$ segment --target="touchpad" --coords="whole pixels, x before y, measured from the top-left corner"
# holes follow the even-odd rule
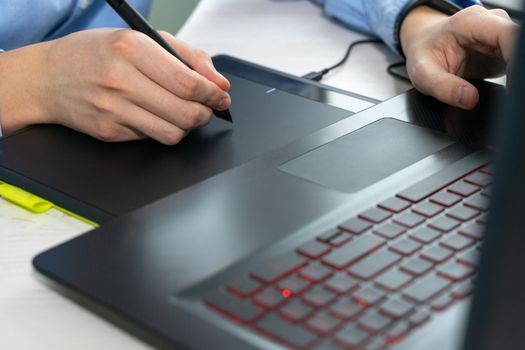
[[[391,118],[384,118],[302,155],[278,167],[283,171],[293,175],[335,190],[351,193],[356,192],[385,178],[454,143],[453,139],[439,132],[421,127]]]

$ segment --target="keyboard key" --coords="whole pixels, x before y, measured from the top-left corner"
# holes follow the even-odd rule
[[[412,211],[420,215],[424,216],[428,218],[431,218],[444,211],[443,207],[428,201],[427,201],[420,204],[419,204],[412,209]]]
[[[442,294],[431,302],[431,306],[432,310],[437,311],[443,311],[453,304],[454,300],[449,294]]]
[[[332,239],[336,236],[342,233],[339,229],[335,228],[328,230],[318,236],[317,235],[317,240],[318,240],[325,243],[329,243],[331,239]]]
[[[383,315],[376,310],[371,310],[361,317],[358,323],[359,328],[363,329],[369,333],[374,334],[382,330],[388,326],[392,321],[392,319]]]
[[[339,248],[334,250],[322,258],[322,261],[326,264],[338,269],[342,269],[351,264],[357,261],[373,251],[383,245],[385,241],[377,236],[370,234],[368,234],[352,240]]]
[[[458,299],[463,299],[467,297],[472,294],[474,290],[474,286],[470,280],[467,280],[454,285],[451,290],[451,294],[453,298]]]
[[[401,318],[409,314],[414,309],[413,305],[397,297],[392,297],[382,304],[380,308],[380,312],[392,318]]]
[[[330,339],[326,339],[322,341],[322,342],[315,345],[312,350],[332,350],[340,348]]]
[[[427,227],[420,227],[409,235],[410,238],[424,244],[427,244],[437,239],[441,236],[441,232],[431,229],[433,228]]]
[[[332,274],[332,270],[318,262],[313,262],[306,267],[299,271],[300,276],[305,279],[312,282],[319,282],[331,276]]]
[[[493,178],[491,175],[481,172],[476,172],[466,177],[465,180],[468,183],[479,186],[480,187],[485,187],[493,183]]]
[[[282,293],[282,292],[271,286],[264,289],[260,292],[254,296],[254,301],[260,306],[269,309],[275,308],[279,306],[284,303],[287,299]]]
[[[411,212],[407,212],[399,215],[394,220],[395,223],[399,224],[408,228],[413,228],[418,225],[424,222],[425,218],[422,216]]]
[[[485,213],[481,215],[475,220],[479,223],[486,225],[488,221],[488,213]]]
[[[323,334],[329,333],[333,330],[338,326],[340,321],[329,313],[323,310],[317,313],[313,316],[307,321],[307,327],[316,333]]]
[[[317,259],[324,255],[330,251],[330,247],[329,246],[318,241],[310,241],[303,244],[298,248],[298,252],[303,255],[312,259]]]
[[[410,316],[408,320],[411,327],[418,327],[420,326],[429,320],[430,320],[431,314],[429,310],[425,308],[419,308]]]
[[[310,306],[309,306],[298,299],[294,299],[289,303],[283,306],[280,310],[282,316],[292,321],[298,322],[306,318],[314,309]]]
[[[453,229],[457,227],[461,224],[460,222],[456,220],[446,216],[442,216],[429,223],[430,227],[440,231],[444,233],[450,232]]]
[[[277,285],[279,289],[283,290],[287,290],[293,294],[299,294],[301,293],[310,286],[310,283],[301,278],[296,275],[291,275],[281,280]]]
[[[300,326],[290,323],[275,315],[271,314],[266,317],[257,323],[257,328],[262,332],[285,343],[295,347],[299,347],[301,348],[306,347],[312,343],[317,337]]]
[[[359,282],[353,278],[350,277],[343,273],[340,273],[328,279],[325,283],[325,287],[338,294],[347,293],[357,288],[359,284]]]
[[[364,346],[363,350],[384,350],[387,348],[387,344],[385,340],[382,336],[377,336],[371,340]]]
[[[353,218],[349,220],[340,225],[339,224],[339,228],[343,230],[351,233],[355,235],[359,235],[366,231],[372,227],[372,225],[370,222],[357,218]]]
[[[376,228],[373,232],[387,239],[392,239],[397,237],[406,232],[405,228],[402,227],[398,225],[388,222]]]
[[[490,205],[490,199],[487,197],[481,194],[476,194],[476,195],[466,201],[465,204],[466,206],[482,211],[486,211],[489,209]]]
[[[475,241],[462,235],[456,234],[453,234],[449,235],[439,243],[442,246],[455,251],[459,251],[463,250],[472,245],[476,242]]]
[[[480,170],[480,172],[484,173],[488,175],[494,175],[494,164],[489,164]]]
[[[481,213],[477,210],[473,209],[466,206],[457,206],[449,211],[446,215],[455,219],[461,221],[465,222],[470,220],[480,214]]]
[[[382,222],[391,217],[392,213],[377,207],[373,207],[360,214],[359,217],[377,224]]]
[[[364,310],[364,307],[358,304],[356,301],[349,297],[343,297],[338,299],[335,303],[330,306],[330,312],[342,319],[348,319],[353,318],[359,314]]]
[[[485,229],[485,226],[476,222],[473,222],[459,229],[459,234],[460,234],[473,239],[479,240],[483,238]]]
[[[418,257],[413,257],[403,262],[400,267],[402,270],[414,276],[419,276],[427,272],[433,267],[432,263],[429,262]]]
[[[424,303],[444,290],[452,283],[448,280],[438,276],[435,274],[429,274],[416,281],[413,285],[407,287],[403,293],[403,296],[408,299],[417,303]]]
[[[409,334],[410,328],[409,323],[404,321],[397,321],[392,327],[388,329],[386,333],[387,339],[387,343],[391,345],[394,345],[398,343]]]
[[[248,277],[238,277],[227,284],[227,289],[231,292],[242,297],[247,297],[253,294],[259,290],[262,286],[260,283]]]
[[[437,204],[441,205],[445,207],[451,207],[456,204],[460,202],[462,198],[459,196],[449,192],[443,191],[436,194],[430,198],[431,201]]]
[[[459,195],[463,197],[468,197],[475,193],[479,191],[479,187],[465,182],[461,181],[454,184],[448,188],[448,191]]]
[[[439,246],[432,246],[423,251],[421,255],[422,258],[427,260],[433,263],[438,264],[446,260],[451,257],[454,253],[450,250]]]
[[[477,248],[473,248],[465,252],[458,255],[458,262],[465,265],[472,266],[474,267],[478,265],[480,257],[480,252]]]
[[[397,262],[401,260],[401,256],[390,251],[385,249],[381,249],[369,255],[358,262],[349,268],[348,271],[351,275],[365,280],[369,279],[375,275],[391,266]]]
[[[341,233],[330,240],[329,244],[333,247],[338,247],[344,244],[352,239],[352,235],[349,235],[351,234],[341,232]]]
[[[245,323],[253,321],[261,315],[263,311],[262,309],[254,305],[251,301],[243,299],[222,291],[215,291],[206,296],[205,301],[209,306],[226,315],[235,319],[236,321]]]
[[[305,293],[304,293],[303,297],[303,301],[315,307],[320,307],[324,306],[333,300],[336,296],[336,294],[326,289],[321,285],[316,285],[311,289]]]
[[[460,264],[456,262],[452,261],[443,265],[441,265],[437,268],[438,274],[444,277],[453,281],[460,281],[473,274],[476,271],[472,267]]]
[[[358,328],[353,324],[349,324],[336,333],[336,341],[342,345],[347,348],[352,348],[357,347],[363,343],[369,336],[367,333]]]
[[[379,303],[385,296],[384,292],[376,288],[371,286],[362,287],[353,294],[353,298],[363,307],[367,307]]]
[[[381,275],[375,280],[375,284],[389,291],[396,291],[410,282],[413,278],[412,276],[401,271],[397,269],[392,269]]]
[[[411,206],[411,203],[407,201],[397,197],[393,197],[384,201],[378,205],[380,208],[385,209],[397,214]]]
[[[300,256],[294,252],[293,252],[271,260],[262,265],[253,271],[252,272],[252,276],[261,281],[268,283],[272,283],[305,265],[307,261],[305,258]]]
[[[407,256],[411,255],[416,251],[421,248],[421,244],[412,240],[405,238],[401,238],[390,245],[389,249],[398,253],[402,255]]]

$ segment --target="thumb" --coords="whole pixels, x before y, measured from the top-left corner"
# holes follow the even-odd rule
[[[443,67],[438,64],[431,62],[420,63],[416,74],[412,74],[412,81],[415,87],[424,94],[429,95],[444,103],[464,109],[472,109],[479,103],[479,92],[475,86],[460,77],[450,73]]]

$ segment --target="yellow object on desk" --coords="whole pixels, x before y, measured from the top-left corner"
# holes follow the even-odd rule
[[[53,208],[63,212],[69,215],[94,227],[98,227],[98,224],[58,206],[49,201],[24,190],[18,187],[16,187],[0,181],[0,196],[12,203],[36,214],[41,214],[46,212]]]

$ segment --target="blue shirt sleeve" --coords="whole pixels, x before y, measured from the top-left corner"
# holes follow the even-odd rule
[[[397,52],[398,44],[397,30],[396,25],[405,8],[409,4],[410,0],[311,0],[324,7],[326,15],[330,16],[354,29],[369,35],[379,37],[393,50]],[[463,7],[467,7],[474,4],[481,4],[480,0],[455,0],[454,2]]]

